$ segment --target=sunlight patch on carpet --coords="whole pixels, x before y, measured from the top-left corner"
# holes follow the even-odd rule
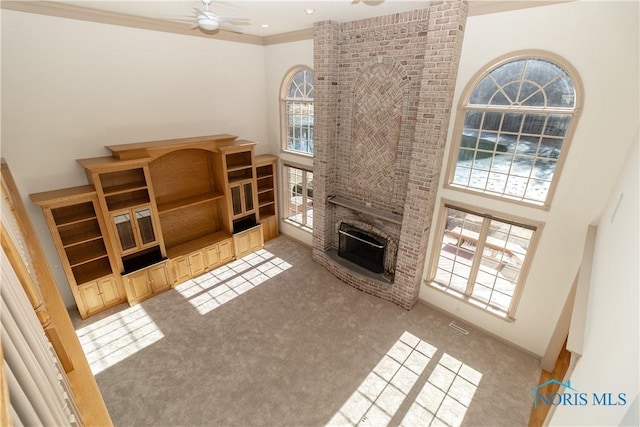
[[[290,268],[290,264],[266,250],[262,249],[233,262],[222,266],[203,275],[180,284],[175,288],[202,315],[206,314],[252,289]]]
[[[443,425],[453,427],[461,425],[477,388],[482,377],[481,373],[449,355],[445,353],[431,374],[408,411],[400,425],[408,427],[418,425]]]
[[[164,335],[142,307],[141,305],[137,305],[95,322],[76,331],[81,345],[85,353],[93,374],[95,375],[114,365],[163,338]]]
[[[437,350],[435,347],[408,332],[404,332],[373,370],[365,379],[347,401],[329,422],[327,426],[385,426],[389,423],[400,407]]]

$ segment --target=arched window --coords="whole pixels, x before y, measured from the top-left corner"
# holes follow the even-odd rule
[[[522,56],[499,62],[474,81],[478,83],[466,91],[458,121],[455,167],[450,168],[449,184],[455,188],[462,188],[498,197],[548,207],[566,150],[566,141],[574,124],[578,99],[574,79],[562,66],[541,57]]]
[[[314,98],[313,71],[307,68],[296,67],[288,73],[283,83],[281,91],[281,98],[283,150],[306,155],[313,155],[314,151],[313,133],[314,129]]]

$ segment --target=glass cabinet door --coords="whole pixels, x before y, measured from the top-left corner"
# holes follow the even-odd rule
[[[122,253],[132,252],[145,247],[156,242],[156,238],[151,208],[149,205],[125,210],[112,214],[113,221]]]
[[[124,213],[113,215],[113,218],[116,228],[121,249],[123,252],[136,247],[133,224],[131,220],[131,214],[128,212]]]
[[[232,206],[233,214],[234,216],[239,215],[243,213],[242,204],[241,194],[240,190],[240,186],[235,186],[230,188],[231,195],[232,201]]]
[[[254,210],[252,183],[250,182],[248,183],[243,184],[244,200],[244,205],[245,209],[244,209],[246,212]]]
[[[138,227],[139,233],[141,240],[142,246],[156,241],[154,232],[151,211],[149,208],[135,210],[135,216]]]
[[[231,196],[233,217],[241,216],[254,211],[253,184],[252,182],[244,182],[230,187],[230,192]]]

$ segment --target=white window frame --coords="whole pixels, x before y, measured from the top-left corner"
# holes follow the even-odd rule
[[[524,288],[529,271],[534,258],[538,243],[543,230],[543,223],[479,208],[442,198],[437,221],[437,224],[429,268],[425,283],[432,288],[450,295],[486,312],[508,321],[514,321],[519,300]],[[480,266],[480,262],[487,239],[488,223],[478,235],[478,243],[474,251],[473,260],[467,280],[467,286],[465,291],[461,292],[435,280],[439,263],[440,256],[444,241],[448,215],[448,208],[454,209],[482,217],[486,220],[497,221],[526,228],[533,230],[525,256],[520,266],[518,278],[508,309],[505,311],[472,297],[473,289]]]
[[[463,92],[459,103],[447,168],[447,176],[444,187],[450,189],[526,206],[549,210],[554,196],[578,121],[582,111],[583,97],[582,83],[576,71],[565,59],[549,52],[536,50],[527,50],[506,55],[491,62],[481,69],[471,80]],[[556,162],[556,166],[544,201],[537,201],[524,199],[492,191],[454,183],[458,156],[459,155],[466,113],[470,110],[488,112],[496,112],[553,114],[555,112],[572,115],[569,126],[564,137],[561,150]],[[535,107],[526,108],[476,105],[470,104],[471,95],[482,80],[497,68],[510,62],[529,58],[538,59],[549,62],[559,67],[566,72],[573,84],[575,92],[574,109],[561,109],[553,108],[543,109]]]
[[[289,162],[283,162],[282,180],[283,188],[281,192],[283,200],[281,204],[282,208],[281,216],[285,222],[296,226],[311,233],[313,229],[313,220],[311,221],[311,225],[309,225],[309,216],[308,211],[311,210],[311,218],[313,218],[313,206],[308,210],[309,199],[308,201],[307,174],[309,173],[313,174],[312,168]],[[292,184],[289,180],[289,168],[295,169],[302,172],[302,186],[300,206],[302,207],[302,222],[292,219],[290,215],[290,206],[292,195]]]
[[[292,68],[286,74],[281,86],[280,95],[281,138],[281,150],[284,152],[307,157],[313,157],[314,153],[314,150],[308,151],[297,150],[289,147],[288,141],[289,133],[289,128],[288,123],[289,119],[287,106],[289,102],[295,102],[310,103],[313,108],[314,98],[298,97],[288,97],[289,88],[294,78],[299,72],[304,71],[310,72],[313,78],[313,70],[309,67],[300,65]],[[313,126],[307,128],[307,132],[309,132],[309,128],[313,133]],[[313,81],[311,81],[312,89],[313,91]],[[313,144],[313,137],[310,138]]]

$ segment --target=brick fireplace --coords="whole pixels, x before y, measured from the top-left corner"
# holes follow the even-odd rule
[[[345,23],[319,22],[314,27],[315,125],[313,258],[341,280],[365,292],[393,302],[408,310],[417,302],[424,266],[428,236],[433,214],[467,13],[467,3],[457,1],[432,1],[426,9]],[[386,239],[385,274],[379,277],[363,274],[336,257],[339,229],[343,222]]]

